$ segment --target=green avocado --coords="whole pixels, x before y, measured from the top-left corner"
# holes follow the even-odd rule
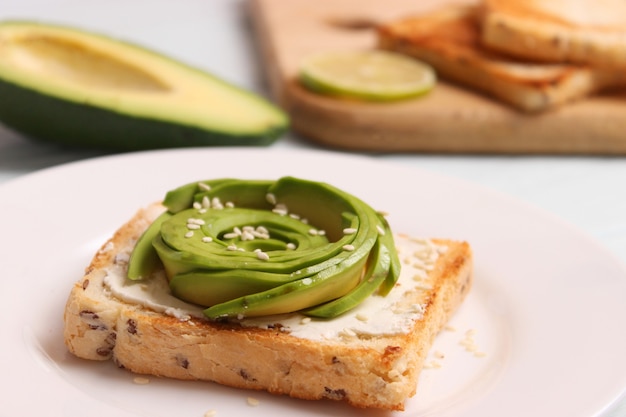
[[[333,317],[348,311],[375,292],[384,295],[395,285],[400,268],[391,231],[385,219],[368,205],[354,196],[328,184],[291,177],[284,177],[274,181],[263,180],[217,179],[187,184],[166,193],[164,204],[169,210],[150,226],[139,240],[130,259],[128,278],[143,279],[160,263],[164,267],[173,294],[180,299],[206,307],[205,314],[209,319],[239,318],[299,311],[317,317]]]
[[[24,21],[0,21],[0,122],[33,138],[72,146],[124,150],[149,149],[171,147],[206,146],[268,145],[280,137],[288,128],[288,118],[283,111],[266,100],[213,75],[139,46],[76,28]]]

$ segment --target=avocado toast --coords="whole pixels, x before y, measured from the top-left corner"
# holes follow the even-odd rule
[[[173,296],[169,289],[176,290],[166,266],[142,261],[139,270],[150,271],[148,279],[129,279],[137,259],[133,259],[134,248],[140,246],[150,227],[173,206],[167,196],[163,203],[157,202],[138,212],[105,243],[94,257],[85,274],[72,288],[65,310],[65,342],[71,352],[82,359],[111,360],[132,372],[190,380],[205,380],[239,388],[255,389],[310,400],[322,399],[343,400],[357,407],[402,410],[406,399],[415,394],[419,374],[433,339],[465,297],[472,284],[472,254],[468,243],[458,241],[421,239],[397,234],[387,262],[380,262],[386,270],[370,295],[354,303],[354,289],[363,288],[377,273],[379,255],[367,255],[361,281],[336,294],[334,300],[315,300],[312,307],[297,306],[297,311],[273,310],[268,314],[248,314],[247,310],[238,310],[238,301],[247,298],[239,294],[231,301],[219,302],[207,310],[200,299],[190,303]],[[351,259],[359,250],[340,239],[359,239],[359,232],[344,227],[344,235],[328,239],[331,243],[340,241],[342,259]],[[308,182],[284,177],[276,182],[296,185],[306,193],[313,195]],[[277,216],[291,217],[281,211],[282,194],[269,194],[272,206],[279,208]],[[234,242],[224,233],[217,233],[218,239],[226,239],[224,253],[234,254],[242,251],[227,249]],[[315,274],[301,279],[313,288],[320,270],[313,267]],[[257,293],[252,293],[245,304],[258,311],[265,303],[253,304]],[[365,236],[388,236],[372,224],[374,232],[364,227]],[[212,210],[228,212],[227,203],[221,209],[214,199]],[[357,207],[356,211],[363,210],[361,221],[367,221],[367,207]],[[395,274],[393,257],[399,261],[399,274]],[[270,259],[281,252],[267,249]],[[350,216],[342,211],[343,223]],[[343,199],[342,195],[333,194],[334,198]],[[201,228],[191,227],[195,234]],[[202,204],[193,209],[201,211]]]

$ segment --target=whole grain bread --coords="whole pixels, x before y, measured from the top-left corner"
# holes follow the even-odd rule
[[[377,28],[379,47],[409,55],[429,63],[434,67],[440,77],[486,94],[525,112],[540,112],[556,108],[564,104],[610,88],[626,85],[626,78],[623,71],[605,70],[578,65],[538,63],[521,60],[485,47],[482,42],[483,9],[479,6],[451,4],[428,13],[388,22]]]
[[[396,240],[403,261],[402,274],[411,274],[409,287],[401,283],[392,292],[401,291],[401,297],[394,309],[418,309],[419,314],[410,320],[406,333],[383,335],[362,334],[345,328],[340,335],[316,340],[298,335],[296,328],[314,325],[323,327],[329,324],[292,315],[269,318],[266,326],[255,322],[211,322],[176,306],[164,311],[116,297],[107,287],[107,275],[125,273],[129,256],[137,239],[147,227],[164,209],[159,202],[139,211],[110,238],[94,256],[84,275],[71,289],[64,313],[64,340],[70,352],[81,358],[100,361],[113,360],[117,365],[135,373],[169,377],[184,380],[203,380],[243,389],[261,390],[307,400],[331,399],[345,401],[357,407],[402,410],[407,399],[415,394],[419,374],[434,338],[466,296],[472,284],[473,273],[471,248],[467,243],[458,241],[416,239],[399,235]],[[414,245],[421,245],[429,259],[416,259]],[[151,279],[163,278],[157,271]]]
[[[626,3],[622,0],[549,0],[484,0],[484,8],[482,42],[491,48],[529,60],[551,62],[567,62],[614,68],[626,69]]]

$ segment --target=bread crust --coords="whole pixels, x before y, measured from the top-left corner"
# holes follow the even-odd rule
[[[602,70],[584,66],[545,64],[521,61],[485,47],[482,42],[483,12],[482,7],[471,5],[450,5],[428,14],[405,18],[378,27],[379,47],[409,55],[433,65],[441,77],[482,92],[525,112],[534,113],[546,111],[611,87],[626,85],[626,79],[622,71]]]
[[[617,69],[626,69],[626,4],[618,0],[605,0],[597,2],[574,0],[562,0],[558,3],[533,0],[484,0],[482,42],[489,47],[525,59],[547,62],[568,62]]]
[[[441,255],[428,275],[431,289],[422,291],[419,300],[428,300],[422,318],[414,321],[412,330],[405,335],[314,341],[294,336],[277,326],[269,329],[242,326],[236,323],[218,323],[196,318],[185,320],[153,311],[116,299],[105,291],[103,282],[107,267],[127,260],[119,254],[132,247],[139,236],[164,208],[158,203],[140,211],[114,234],[95,255],[83,278],[74,284],[69,295],[64,316],[64,338],[69,352],[81,358],[95,360],[114,360],[117,365],[135,373],[161,376],[179,379],[212,381],[237,388],[261,390],[307,400],[331,399],[345,401],[356,407],[403,410],[405,400],[415,394],[419,374],[434,338],[466,296],[473,281],[472,256],[470,246],[465,242],[438,240],[437,244],[445,244],[448,250]]]

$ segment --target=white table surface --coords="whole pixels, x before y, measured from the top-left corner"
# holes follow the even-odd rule
[[[180,1],[154,0],[90,0],[4,0],[0,8],[0,18],[38,19],[83,26],[92,30],[106,32],[156,49],[196,66],[207,69],[232,82],[263,94],[262,74],[257,70],[254,48],[245,18],[244,2],[240,0],[184,0]],[[605,245],[622,262],[626,262],[626,160],[621,157],[490,156],[489,156],[396,154],[369,156],[385,161],[417,167],[472,181],[518,198],[557,215]],[[0,184],[41,169],[72,161],[104,155],[105,152],[63,149],[52,145],[32,141],[0,125]],[[274,149],[315,148],[312,144],[290,133],[273,145]],[[612,417],[626,416],[626,399],[603,415]]]

